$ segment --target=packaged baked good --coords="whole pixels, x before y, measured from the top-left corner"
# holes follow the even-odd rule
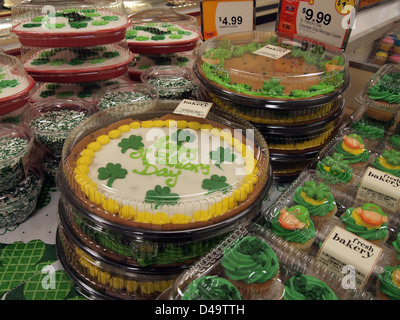
[[[26,177],[27,170],[27,166],[29,155],[33,148],[33,133],[31,129],[22,123],[18,124],[5,123],[0,125],[0,192],[4,192],[15,187],[21,181]]]
[[[178,12],[173,9],[167,8],[152,8],[150,9],[142,10],[136,13],[132,14],[128,16],[134,25],[146,23],[171,23],[178,24],[183,26],[187,25],[193,27],[198,27],[198,21],[196,17],[192,15],[186,14],[182,14]]]
[[[400,274],[399,266],[393,266],[387,265],[382,273],[378,275],[379,281],[377,284],[377,294],[380,299],[385,300],[400,300],[400,295],[399,280]]]
[[[77,126],[87,120],[90,116],[98,111],[98,109],[88,102],[78,99],[51,99],[44,102],[40,102],[32,104],[29,114],[24,117],[24,121],[32,130],[36,139],[44,146],[46,150],[56,157],[60,157],[63,145],[70,132]]]
[[[151,22],[149,23],[134,24],[126,33],[125,37],[129,47],[133,53],[144,54],[165,54],[190,51],[196,48],[201,37],[199,31],[194,27],[186,25],[181,26],[181,25],[168,22],[162,22],[156,23]]]
[[[35,86],[35,82],[32,77],[27,74],[20,60],[16,57],[2,53],[0,53],[0,116],[3,120],[9,117],[14,117],[19,115],[22,108],[27,104],[31,91]]]
[[[40,47],[80,47],[101,45],[114,42],[123,41],[126,30],[131,23],[125,13],[123,2],[119,0],[115,1],[104,0],[100,1],[70,1],[66,2],[52,1],[47,1],[45,7],[42,2],[30,1],[28,0],[12,6],[11,14],[13,18],[13,25],[11,32],[15,33],[23,46]]]
[[[112,79],[123,75],[127,72],[129,63],[134,59],[133,55],[126,46],[126,42],[120,42],[96,46],[74,47],[45,48],[35,47],[21,47],[21,60],[26,71],[38,82],[70,83],[83,82],[94,82]]]

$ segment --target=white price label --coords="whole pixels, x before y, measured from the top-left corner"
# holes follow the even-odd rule
[[[200,118],[206,118],[207,115],[211,108],[213,104],[214,103],[208,102],[185,99],[181,101],[173,112],[174,114],[178,114],[197,117]]]

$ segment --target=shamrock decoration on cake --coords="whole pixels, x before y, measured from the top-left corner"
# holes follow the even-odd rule
[[[147,203],[149,203],[154,204],[156,209],[160,206],[167,205],[176,205],[179,199],[179,195],[175,193],[171,193],[171,189],[169,187],[165,186],[166,187],[161,187],[160,185],[156,185],[154,190],[150,190],[146,192],[145,201]]]
[[[143,142],[142,144],[142,139],[144,139],[140,136],[132,135],[128,138],[125,138],[120,141],[122,142],[119,142],[118,146],[121,147],[121,152],[124,153],[129,149],[131,149],[138,150],[144,146]]]
[[[121,168],[121,164],[117,163],[118,164],[109,163],[105,166],[107,167],[102,167],[98,169],[98,178],[101,180],[107,180],[108,178],[107,185],[107,186],[111,188],[113,183],[116,179],[124,179],[128,173],[126,169]]]
[[[176,142],[179,148],[184,142],[191,143],[189,142],[194,142],[195,138],[196,138],[194,134],[193,134],[188,130],[186,130],[178,129],[176,132],[172,133],[171,138],[172,141],[176,141]]]
[[[232,151],[232,149],[228,147],[226,148],[220,147],[215,151],[211,151],[210,154],[210,158],[211,160],[215,160],[215,165],[222,170],[223,170],[220,165],[221,163],[225,161],[228,162],[232,162],[235,160],[236,156]]]
[[[219,176],[214,174],[209,178],[211,179],[204,179],[202,183],[202,188],[208,190],[207,194],[209,194],[217,191],[221,191],[224,193],[228,192],[230,188],[230,184],[226,183],[227,178],[224,176]]]

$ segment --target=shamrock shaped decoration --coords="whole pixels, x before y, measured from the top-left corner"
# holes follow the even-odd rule
[[[398,151],[394,149],[390,150],[384,150],[382,154],[382,157],[386,159],[387,162],[391,165],[396,166],[400,165],[400,151]]]
[[[262,91],[265,92],[270,95],[276,95],[283,94],[284,92],[284,88],[286,88],[282,85],[280,85],[280,80],[275,78],[271,78],[270,81],[264,81],[262,88]]]
[[[109,21],[103,20],[99,20],[101,21],[93,21],[92,24],[94,26],[101,26],[109,24]]]
[[[166,187],[161,187],[160,185],[156,185],[154,190],[150,190],[146,192],[145,201],[147,203],[149,203],[154,204],[156,209],[160,206],[167,205],[176,205],[179,199],[179,195],[175,193],[171,193],[171,189],[169,187],[165,186]]]
[[[128,30],[125,35],[125,38],[128,39],[134,39],[137,35],[137,30]]]
[[[323,183],[317,184],[314,180],[310,180],[310,181],[305,182],[302,190],[304,191],[307,196],[316,200],[322,200],[326,198],[329,194],[330,193],[330,189],[327,185]]]
[[[128,173],[126,169],[121,168],[121,164],[117,163],[118,164],[109,163],[105,166],[107,167],[102,167],[98,169],[98,177],[100,180],[104,180],[108,179],[107,184],[108,187],[112,188],[112,186],[113,182],[117,179],[124,179]]]
[[[228,162],[232,162],[235,160],[236,156],[232,151],[232,149],[228,147],[226,148],[220,147],[215,151],[211,151],[210,154],[210,159],[215,161],[216,166],[222,170],[223,170],[220,165],[221,163],[225,161]]]
[[[186,130],[178,129],[176,132],[172,133],[171,138],[172,141],[176,141],[178,146],[180,146],[185,142],[189,143],[195,141],[195,135],[193,134],[188,130]]]
[[[119,142],[118,146],[121,147],[121,152],[124,153],[129,149],[139,150],[139,149],[145,145],[142,143],[142,139],[144,139],[140,136],[132,135],[128,138],[125,138],[120,141],[122,142]]]
[[[204,179],[202,183],[202,188],[208,190],[210,190],[206,193],[209,194],[217,191],[221,191],[224,193],[228,192],[230,188],[230,184],[226,183],[227,178],[224,176],[219,176],[214,174],[209,178],[211,179]]]
[[[349,164],[350,163],[348,160],[344,160],[344,155],[339,153],[333,153],[333,155],[332,156],[328,156],[322,160],[323,164],[330,168],[330,172],[334,175],[337,175],[349,170],[351,168]]]

